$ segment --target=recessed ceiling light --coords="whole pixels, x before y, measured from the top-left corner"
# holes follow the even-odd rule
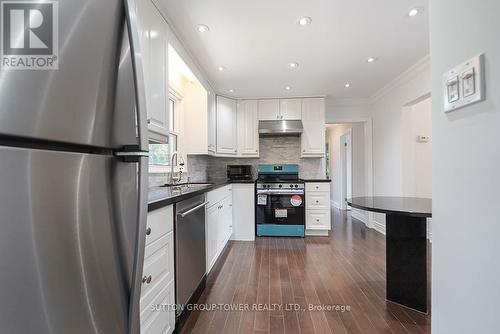
[[[219,72],[220,70],[221,72],[226,70],[226,67],[223,66],[219,66],[218,68]]]
[[[343,86],[345,86],[345,88],[350,88],[351,84],[349,83],[347,83]]]
[[[285,89],[285,90],[290,91],[291,89],[291,87],[290,86],[286,86]]]
[[[377,59],[378,58],[371,57],[367,59],[368,64],[369,63],[372,63],[376,61]]]
[[[229,89],[229,92],[232,93],[234,92],[234,89]]]
[[[415,8],[411,10],[410,10],[408,14],[408,16],[413,17],[417,15],[421,12],[421,8]]]
[[[305,26],[311,24],[312,22],[312,18],[308,16],[304,16],[302,17],[298,20],[298,24],[301,26]]]
[[[198,32],[203,33],[208,32],[210,30],[208,26],[203,24],[198,24],[196,28]]]
[[[294,69],[298,68],[299,64],[296,62],[291,62],[293,63],[289,63],[289,65],[288,65],[290,69]]]

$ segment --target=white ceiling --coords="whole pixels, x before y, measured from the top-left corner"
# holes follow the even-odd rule
[[[180,37],[207,73],[217,92],[242,97],[329,95],[335,98],[364,98],[369,97],[429,52],[428,19],[428,0],[199,0],[158,0]],[[311,25],[302,27],[295,22],[302,16],[310,16],[313,20]],[[424,7],[423,13],[411,19],[407,14],[414,7]],[[195,29],[198,24],[209,25],[210,31],[202,34]],[[287,65],[291,62],[299,62],[298,70],[290,70]],[[370,64],[365,62],[368,57],[377,57],[377,62]],[[221,65],[228,69],[222,72],[217,71]],[[346,82],[352,83],[348,90],[343,86]],[[292,87],[289,92],[283,88],[288,85]],[[228,89],[234,89],[234,94],[229,94]]]

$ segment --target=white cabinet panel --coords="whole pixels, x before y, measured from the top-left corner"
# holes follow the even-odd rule
[[[259,145],[258,122],[258,100],[244,100],[238,102],[237,117],[238,129],[237,133],[238,155],[248,157],[259,157]]]
[[[152,2],[149,0],[140,0],[138,3],[138,13],[140,30],[141,48],[145,80],[146,100],[147,106],[148,128],[153,137],[158,138],[166,139],[169,133],[168,100],[168,59],[167,55],[168,49],[167,28],[167,24]]]
[[[153,301],[152,305],[156,306],[157,304],[159,309],[152,309],[151,304],[141,315],[141,334],[168,334],[173,333],[175,326],[175,312],[174,307],[167,308],[162,306],[175,305],[175,295],[174,282],[172,281],[157,294],[157,298]]]
[[[264,100],[259,100],[258,103],[258,119],[261,120],[275,120],[280,119],[280,103],[278,99],[266,99]]]
[[[237,151],[237,142],[236,138],[237,134],[237,104],[235,100],[219,96],[217,96],[217,153],[224,155],[236,155]]]
[[[210,271],[225,247],[232,234],[233,229],[232,196],[232,184],[212,191],[207,194],[207,201],[209,201],[206,211],[206,255],[207,273]]]
[[[220,218],[220,210],[219,205],[214,205],[207,209],[206,214],[206,257],[207,273],[210,271],[216,259],[217,245],[217,223]]]
[[[306,193],[306,194],[310,192],[326,192],[330,193],[331,185],[331,183],[329,182],[325,182],[311,183],[307,182],[305,187]]]
[[[302,157],[323,157],[325,153],[325,105],[324,98],[308,98],[302,100],[302,121],[304,130],[301,136]]]
[[[251,241],[255,241],[255,195],[254,184],[233,184],[233,229],[232,240]]]
[[[306,230],[331,230],[330,214],[330,210],[306,210]]]
[[[166,207],[155,210],[148,213],[146,235],[146,246],[150,244],[158,239],[167,233],[173,230],[173,206],[171,205]]]
[[[174,305],[175,301],[174,270],[173,211],[173,206],[169,206],[148,213],[147,227],[152,229],[146,240],[147,245],[145,249],[142,286],[141,291],[140,309],[141,329],[141,333],[157,333],[168,334],[172,333],[175,327],[175,312],[173,308],[159,311],[152,309],[152,305]]]
[[[208,90],[208,101],[207,105],[208,109],[208,151],[212,153],[216,153],[216,133],[217,129],[216,106],[216,95],[212,90]]]
[[[307,193],[306,191],[306,201],[307,209],[321,209],[328,210],[330,207],[330,197],[328,192],[323,192]]]
[[[284,120],[300,120],[302,116],[302,100],[300,99],[281,99],[280,102],[280,113],[281,117],[280,118]]]

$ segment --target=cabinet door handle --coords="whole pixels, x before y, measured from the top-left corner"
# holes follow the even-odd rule
[[[153,119],[149,118],[147,120],[147,124],[151,124],[151,120]]]
[[[147,284],[150,284],[152,280],[152,276],[150,275],[149,275],[146,281]]]
[[[146,283],[148,277],[147,276],[143,276],[142,281],[142,283]]]
[[[316,222],[320,222],[320,219],[316,219]]]
[[[316,203],[319,203],[319,200],[316,200]]]
[[[150,235],[152,230],[151,229],[149,226],[146,230],[146,235]]]

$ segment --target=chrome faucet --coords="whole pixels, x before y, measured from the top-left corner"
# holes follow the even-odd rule
[[[182,169],[184,165],[184,161],[181,155],[177,152],[178,151],[172,153],[170,167],[171,165],[170,180],[170,184],[174,186],[176,182],[181,180],[182,178],[182,173],[183,173]],[[179,160],[179,171],[178,176],[174,176],[174,159],[177,157]]]

